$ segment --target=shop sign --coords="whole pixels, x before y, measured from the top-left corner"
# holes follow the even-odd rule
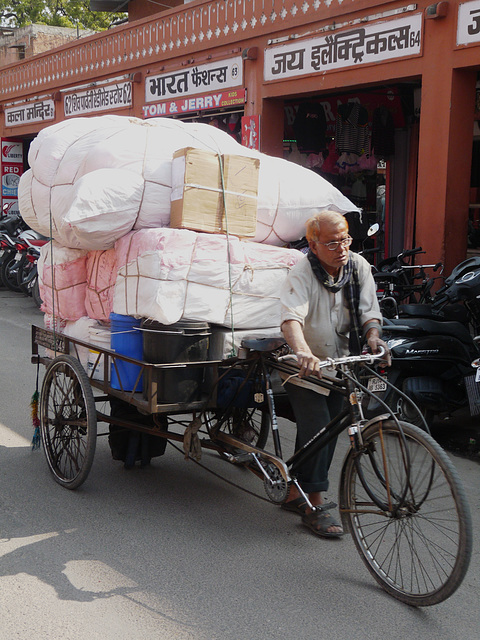
[[[203,111],[221,108],[225,108],[245,103],[246,90],[242,89],[201,96],[167,102],[163,102],[142,106],[144,118],[164,116],[174,116],[199,111]]]
[[[150,76],[145,79],[145,103],[155,102],[161,99],[171,99],[175,100],[183,96],[195,95],[201,93],[219,91],[233,87],[243,85],[243,68],[242,59],[240,56],[231,59],[200,65],[183,70],[154,76]]]
[[[65,94],[64,99],[64,113],[66,117],[75,116],[88,113],[92,113],[132,106],[132,82],[127,82],[91,88],[86,90]]]
[[[471,2],[467,2],[459,5],[458,13],[457,32],[457,45],[463,45],[478,42],[480,41],[480,0],[475,0]]]
[[[408,56],[416,56],[421,54],[422,25],[423,18],[421,13],[410,16],[337,33],[295,43],[273,47],[265,50],[264,75],[265,81],[277,80],[352,66],[376,63]]]
[[[241,123],[242,138],[241,145],[253,149],[259,150],[260,144],[260,115],[255,115],[251,116],[242,116]]]
[[[18,211],[18,184],[23,171],[23,143],[21,140],[1,139],[1,181],[2,213],[13,213]],[[8,205],[6,211],[2,211],[4,205]]]
[[[23,169],[22,165],[2,163],[2,197],[16,197],[18,192],[18,185]]]
[[[4,108],[5,118],[5,125],[9,127],[21,125],[30,123],[47,121],[55,118],[55,110],[54,101],[50,99],[41,101]]]
[[[3,139],[1,143],[2,157],[1,155],[2,165],[4,162],[9,163],[18,163],[23,165],[23,143],[20,141],[16,141],[5,139]]]
[[[8,198],[3,198],[3,207],[2,211],[3,215],[20,215],[19,208],[18,199],[16,198],[12,199]]]

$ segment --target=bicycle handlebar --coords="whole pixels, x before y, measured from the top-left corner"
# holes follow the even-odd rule
[[[376,360],[381,359],[386,352],[385,348],[380,346],[379,352],[375,354],[365,354],[345,356],[338,358],[328,358],[319,362],[319,369],[330,367],[336,368],[341,365],[346,364],[351,364],[363,362],[371,364]],[[278,357],[277,360],[281,362],[289,359],[297,361],[297,357],[293,354],[287,354],[287,355]]]
[[[406,250],[397,255],[397,259],[400,260],[407,257],[415,255],[419,253],[427,253],[421,249],[423,248],[421,247],[417,247],[411,250]]]

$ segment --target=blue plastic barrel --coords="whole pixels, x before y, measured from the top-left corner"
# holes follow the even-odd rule
[[[143,333],[137,329],[141,326],[141,320],[130,316],[110,313],[111,329],[111,349],[118,353],[141,361],[143,357]],[[135,392],[141,392],[143,389],[143,381],[141,378],[136,388],[135,384],[141,368],[140,366],[135,364],[116,359],[117,370],[112,362],[111,368],[111,386],[115,389],[122,389],[125,391],[131,391],[135,388]]]

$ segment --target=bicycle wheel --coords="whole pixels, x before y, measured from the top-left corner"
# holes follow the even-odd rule
[[[40,408],[40,425],[42,441],[49,468],[57,482],[68,489],[75,489],[83,483],[88,475],[92,464],[96,446],[97,424],[95,402],[88,378],[86,373],[78,360],[68,355],[60,355],[51,362],[47,368],[41,389]]]
[[[224,414],[220,411],[208,412],[205,416],[206,426],[211,438],[215,440],[215,433],[218,431],[231,435],[254,447],[263,449],[267,441],[271,422],[269,413],[260,409],[231,407]]]
[[[350,531],[357,549],[372,576],[390,595],[412,606],[426,606],[439,603],[451,596],[461,583],[468,569],[472,547],[472,523],[466,497],[456,471],[445,452],[430,436],[416,426],[401,421],[402,432],[393,420],[371,424],[362,434],[364,446],[360,454],[350,451],[344,462],[340,491],[340,501],[343,523]]]

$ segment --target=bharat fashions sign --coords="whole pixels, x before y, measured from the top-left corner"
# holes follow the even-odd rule
[[[421,55],[423,14],[416,14],[403,18],[374,24],[316,38],[270,48],[265,50],[264,76],[265,81],[270,81],[327,71],[356,65],[376,63],[403,57]]]
[[[187,69],[166,74],[152,76],[145,79],[145,101],[149,103],[158,101],[159,99],[174,100],[196,94],[223,91],[227,88],[243,86],[243,66],[241,56],[230,59],[193,67]]]

